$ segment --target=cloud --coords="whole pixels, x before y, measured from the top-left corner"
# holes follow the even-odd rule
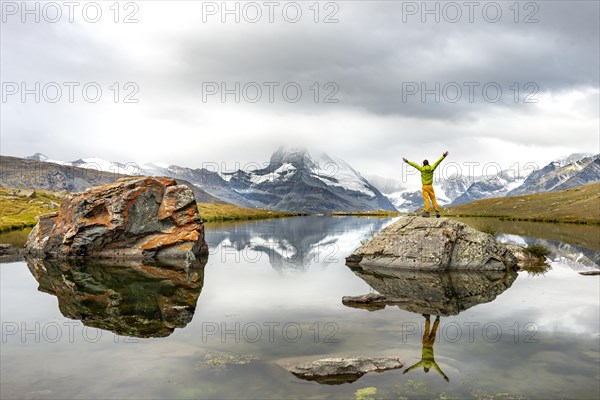
[[[301,3],[302,17],[298,23],[287,23],[281,14],[285,1],[274,13],[274,23],[269,23],[265,6],[260,23],[239,22],[222,23],[218,14],[203,19],[203,3],[181,2],[170,6],[163,2],[140,2],[135,24],[114,23],[112,11],[105,5],[101,22],[92,25],[76,13],[74,23],[23,22],[11,16],[2,25],[1,54],[2,81],[22,83],[79,82],[74,103],[62,100],[56,103],[21,101],[19,94],[2,103],[1,134],[2,154],[27,155],[40,150],[54,158],[71,159],[92,155],[122,161],[160,161],[197,167],[204,161],[263,162],[279,144],[314,146],[344,158],[363,172],[392,176],[402,155],[431,157],[447,148],[458,161],[491,160],[505,164],[528,159],[543,163],[572,151],[585,151],[598,146],[599,44],[598,2],[533,2],[539,9],[519,8],[518,24],[509,3],[500,3],[503,17],[496,23],[488,22],[481,12],[487,2],[475,10],[471,23],[463,6],[460,23],[448,23],[448,14],[441,13],[439,24],[428,14],[407,14],[407,5],[421,6],[422,2],[334,2],[339,8],[320,8],[318,24],[309,3]],[[91,81],[102,87],[102,99],[94,104],[83,99],[81,87]],[[339,23],[323,24],[323,19],[334,11]],[[207,97],[206,88],[214,83],[220,92]],[[303,91],[297,103],[289,101],[298,87]],[[240,91],[222,96],[221,88],[234,89],[238,83]],[[247,100],[256,96],[258,87],[263,96],[255,104]],[[538,23],[522,23],[531,12]],[[128,93],[138,103],[123,103]],[[445,3],[428,2],[442,11]],[[525,103],[527,94],[538,103]],[[121,10],[120,20],[131,10]]]

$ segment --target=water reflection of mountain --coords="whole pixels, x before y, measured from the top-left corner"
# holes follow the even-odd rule
[[[562,263],[567,265],[575,271],[581,271],[600,268],[600,251],[580,246],[570,244],[554,240],[541,239],[522,236],[502,234],[504,235],[498,235],[498,239],[504,242],[512,243],[524,246],[532,244],[542,245],[551,251],[549,258],[553,261]]]
[[[301,217],[277,219],[255,223],[235,224],[223,224],[207,227],[206,238],[211,254],[220,251],[227,257],[227,253],[238,252],[249,259],[259,258],[245,253],[249,250],[268,256],[269,261],[274,269],[281,271],[306,271],[311,264],[328,263],[342,260],[355,249],[362,240],[377,232],[390,223],[391,219],[344,217],[309,216]]]
[[[518,276],[517,272],[509,271],[472,271],[432,272],[356,266],[351,266],[353,272],[381,295],[377,300],[364,303],[357,301],[351,301],[352,298],[343,298],[346,305],[374,310],[389,305],[395,305],[407,311],[422,314],[431,314],[439,316],[450,316],[455,315],[476,305],[493,301],[497,296],[509,288]]]
[[[57,296],[60,312],[67,318],[79,320],[85,325],[115,332],[120,335],[139,337],[167,337],[177,328],[185,327],[192,319],[203,284],[205,262],[187,265],[182,262],[173,263],[149,264],[140,262],[88,261],[75,261],[27,259],[29,269],[39,284],[39,290]]]

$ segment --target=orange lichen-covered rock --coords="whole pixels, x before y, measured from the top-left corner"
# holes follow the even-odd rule
[[[91,188],[81,193],[67,197],[62,204],[59,212],[42,216],[29,237],[24,251],[35,256],[60,258],[83,257],[137,259],[144,258],[184,258],[188,259],[207,254],[208,250],[204,237],[204,230],[193,193],[188,187],[176,184],[175,180],[167,178],[137,177],[127,177],[107,185]]]

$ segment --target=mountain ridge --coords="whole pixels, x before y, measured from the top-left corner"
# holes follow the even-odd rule
[[[40,152],[24,159],[44,163],[53,163],[61,166],[112,172],[122,175],[132,175],[167,176],[185,181],[198,192],[204,202],[227,203],[249,208],[259,208],[302,213],[323,213],[373,210],[377,209],[411,211],[423,206],[421,190],[409,190],[400,180],[372,175],[363,176],[345,161],[322,153],[312,153],[303,148],[280,146],[270,157],[268,162],[250,169],[227,172],[149,162],[141,165],[108,161],[95,157],[78,159],[71,162],[52,160]],[[512,196],[567,189],[600,181],[600,156],[583,153],[576,153],[551,162],[542,168],[526,174],[511,169],[503,170],[494,175],[482,176],[453,176],[434,183],[438,202],[443,207],[460,205],[483,199]]]
[[[115,171],[125,175],[166,176],[186,181],[210,195],[222,201],[243,207],[273,209],[271,210],[304,213],[319,213],[365,211],[381,209],[395,212],[395,207],[376,187],[371,184],[346,162],[323,153],[316,156],[303,148],[281,146],[271,156],[269,162],[265,167],[229,172],[216,172],[203,168],[191,168],[174,165],[167,166],[156,163],[147,163],[139,166],[129,163],[112,162],[96,158],[81,158],[72,162],[52,160],[39,152],[26,159],[43,163],[53,163],[59,166],[104,171]]]

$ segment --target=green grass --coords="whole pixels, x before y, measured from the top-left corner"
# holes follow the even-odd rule
[[[60,193],[42,190],[36,190],[0,188],[0,232],[22,229],[34,226],[37,222],[36,217],[40,215],[52,212],[57,211],[62,200],[62,194]]]
[[[563,242],[576,246],[580,246],[600,252],[600,225],[595,224],[555,223],[547,223],[531,221],[520,221],[505,219],[482,217],[453,217],[453,219],[463,222],[476,229],[485,224],[490,224],[498,227],[499,233],[510,234]]]
[[[485,222],[482,223],[477,225],[476,229],[482,232],[495,236],[499,233],[499,228],[497,225]]]
[[[289,217],[304,215],[296,213],[273,211],[269,210],[238,207],[234,205],[226,204],[198,203],[198,209],[203,220],[203,221],[208,223],[213,222],[231,221],[252,220]]]
[[[558,222],[592,224],[600,224],[600,182],[575,188],[554,192],[550,192],[521,196],[485,199],[457,206],[449,207],[447,211],[447,217],[492,217],[504,219],[523,221]]]
[[[541,257],[545,257],[550,254],[550,250],[543,246],[541,245],[531,244],[524,248],[524,250],[531,254],[535,256]]]
[[[527,265],[524,265],[521,269],[526,271],[530,276],[544,276],[546,272],[547,272],[551,269],[551,265],[545,262],[541,261],[539,263],[535,263]]]

